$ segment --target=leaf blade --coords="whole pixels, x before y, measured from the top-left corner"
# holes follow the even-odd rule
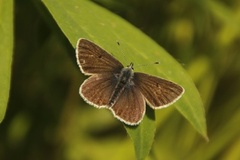
[[[1,123],[4,117],[6,110],[8,102],[9,96],[11,77],[11,67],[12,63],[13,45],[13,1],[11,0],[3,0],[2,2],[1,0],[0,11],[0,36],[1,34],[0,43],[0,52],[1,56],[0,61],[0,75],[1,73],[0,80],[0,91],[1,89],[0,96],[0,123]]]
[[[149,107],[148,106],[146,113],[146,115],[141,123],[137,126],[129,126],[125,125],[127,132],[134,143],[134,146],[136,158],[138,160],[143,160],[148,155],[151,148],[156,130],[155,117],[154,111]]]

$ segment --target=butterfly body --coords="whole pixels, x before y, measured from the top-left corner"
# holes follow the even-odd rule
[[[132,87],[133,83],[133,78],[134,74],[133,69],[133,64],[132,62],[129,66],[122,69],[120,75],[116,74],[116,76],[118,83],[117,83],[113,92],[110,98],[109,102],[109,106],[113,106],[118,98],[126,88]]]
[[[85,75],[89,75],[90,77],[84,81],[80,88],[80,94],[86,102],[98,108],[107,108],[111,110],[114,116],[123,122],[129,125],[137,125],[140,123],[144,116],[146,108],[146,102],[152,109],[160,109],[168,106],[172,104],[180,98],[184,92],[184,89],[180,86],[170,81],[143,73],[133,71],[133,63],[126,67],[124,67],[120,62],[94,43],[85,39],[79,39],[77,43],[76,54],[77,62],[81,70]]]

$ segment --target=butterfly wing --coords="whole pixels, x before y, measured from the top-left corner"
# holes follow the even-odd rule
[[[143,96],[139,90],[136,86],[129,86],[128,88],[127,86],[116,102],[111,108],[109,108],[113,113],[115,117],[119,119],[121,121],[129,125],[136,125],[140,123],[145,113],[145,101]]]
[[[175,102],[181,97],[184,92],[184,88],[174,83],[157,77],[142,73],[136,72],[134,74],[134,84],[139,88],[141,92],[144,96],[146,100],[150,107],[152,107],[154,109],[158,109],[162,108],[167,107]]]
[[[114,75],[108,74],[102,74],[100,75],[93,75],[84,81],[80,88],[80,94],[86,102],[98,108],[102,108],[107,107],[111,95],[114,89],[117,82],[116,78]]]
[[[109,54],[104,50],[92,42],[88,40],[84,39],[79,39],[77,43],[76,50],[76,54],[77,62],[83,74],[84,73],[86,75],[101,74],[106,73],[113,73],[120,72],[123,67],[123,65],[116,59]]]

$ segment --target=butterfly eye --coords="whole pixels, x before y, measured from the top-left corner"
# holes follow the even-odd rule
[[[98,58],[102,58],[102,55],[99,55]]]
[[[134,65],[131,61],[130,65],[126,66],[132,69],[133,70],[134,70],[133,65]]]

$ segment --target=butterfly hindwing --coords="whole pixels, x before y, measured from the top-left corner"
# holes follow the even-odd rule
[[[112,76],[114,75],[108,74],[102,74],[100,75],[93,75],[91,76],[87,79],[84,82],[81,86],[80,89],[80,94],[86,102],[98,108],[108,107],[108,103],[111,95],[114,89],[117,82],[115,77]]]
[[[136,125],[140,123],[145,113],[145,109],[146,109],[145,105],[145,101],[143,96],[139,90],[136,86],[129,86],[128,88],[127,86],[116,102],[110,109],[111,109],[115,117],[127,124],[132,125]]]
[[[134,75],[134,83],[139,89],[144,96],[146,100],[150,107],[152,107],[154,109],[158,109],[166,107],[170,105],[176,101],[181,97],[184,92],[184,89],[180,86],[170,81],[143,73],[135,72]]]

